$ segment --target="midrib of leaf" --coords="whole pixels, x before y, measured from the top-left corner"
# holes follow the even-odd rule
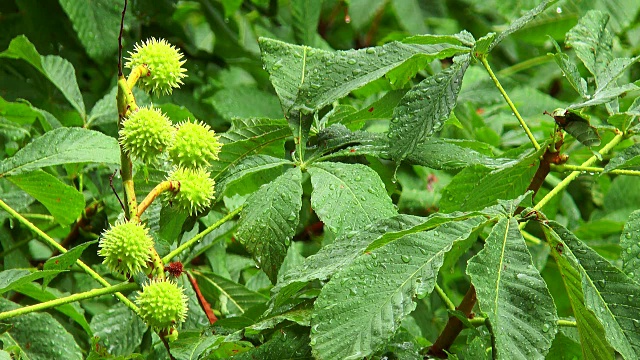
[[[503,266],[504,256],[506,247],[507,237],[509,232],[510,224],[511,226],[510,221],[508,221],[504,235],[503,240],[501,251],[500,264],[500,268],[499,266],[500,271],[498,271],[496,285],[496,296],[494,300],[494,308],[497,312],[498,306],[498,302],[500,290],[500,284]]]
[[[211,280],[202,273],[198,273],[202,279],[203,278],[204,279],[211,284],[216,288],[230,300],[243,314],[246,311],[235,301],[234,297],[227,292],[215,282]]]

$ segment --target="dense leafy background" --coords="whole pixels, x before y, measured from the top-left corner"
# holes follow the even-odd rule
[[[584,172],[541,209],[549,221],[533,222],[520,232],[517,213],[532,202],[525,195],[554,129],[554,118],[542,114],[561,107],[589,118],[567,125],[562,153],[569,156],[569,164],[579,165],[615,136],[615,131],[640,131],[638,91],[640,40],[640,2],[633,0],[500,1],[450,0],[130,0],[124,23],[123,50],[148,37],[163,37],[186,53],[188,76],[180,89],[156,99],[134,90],[139,105],[155,104],[176,123],[187,118],[203,120],[221,134],[222,154],[210,170],[216,182],[216,204],[200,217],[190,216],[158,201],[144,215],[161,257],[244,204],[240,216],[215,229],[176,259],[183,262],[220,319],[211,327],[185,274],[178,280],[189,296],[189,315],[170,351],[174,359],[296,359],[423,358],[451,316],[462,318],[465,327],[450,348],[451,358],[539,358],[632,359],[640,357],[640,209],[640,177],[623,175],[615,171],[640,169],[638,136],[629,136],[595,164],[604,174]],[[0,210],[0,312],[96,288],[98,284],[73,263],[79,257],[107,279],[117,283],[96,254],[98,235],[121,216],[122,209],[110,186],[110,177],[120,165],[116,111],[117,39],[123,0],[6,0],[0,4],[0,199],[70,250],[64,257],[46,261],[59,254],[4,210]],[[115,297],[103,296],[0,322],[0,359],[15,354],[34,359],[130,356],[151,359],[170,358],[159,337]],[[543,149],[536,152],[478,59],[486,54],[493,69]],[[136,164],[135,185],[140,199],[167,175],[167,167]],[[435,294],[441,290],[458,305],[473,282],[478,298],[473,325]],[[552,170],[533,200],[534,205],[559,183],[567,173]],[[118,175],[112,185],[122,194]]]

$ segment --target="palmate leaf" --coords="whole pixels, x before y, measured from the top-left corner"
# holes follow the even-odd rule
[[[416,151],[408,155],[405,160],[411,164],[422,165],[434,169],[456,169],[469,167],[475,165],[482,165],[488,168],[495,169],[517,163],[517,160],[506,158],[493,158],[480,153],[472,149],[465,147],[456,144],[457,140],[451,139],[430,138],[425,142],[417,145]]]
[[[224,296],[237,310],[240,314],[244,313],[251,307],[265,303],[268,299],[265,295],[249,290],[245,286],[214,273],[210,272],[205,272],[193,271],[204,296],[210,301],[218,298],[218,296]]]
[[[141,318],[130,309],[120,302],[105,311],[97,314],[91,319],[90,325],[94,335],[100,338],[99,343],[112,355],[129,355],[139,346],[148,327]]]
[[[414,55],[419,54],[435,59],[450,57],[457,54],[469,52],[470,48],[455,36],[440,37],[433,35],[425,35],[412,38],[425,38],[422,44],[397,42],[388,43],[382,46],[363,49],[331,52],[307,47],[294,45],[271,39],[259,38],[263,64],[270,75],[271,81],[280,99],[283,108],[287,116],[292,112],[312,112],[321,108],[376,79],[381,77]]]
[[[536,7],[526,12],[519,18],[515,20],[511,23],[507,29],[500,33],[492,43],[487,48],[486,53],[490,52],[494,47],[504,40],[508,36],[524,27],[528,23],[532,21],[537,16],[541,13],[551,4],[558,0],[545,0],[541,2]]]
[[[361,229],[379,219],[392,216],[398,213],[390,199],[378,174],[369,167],[359,164],[351,164],[328,162],[312,164],[308,169],[313,187],[311,198],[312,207],[322,222],[335,233],[339,234],[353,230]]]
[[[544,281],[534,265],[515,218],[501,218],[486,240],[485,248],[468,261],[467,273],[476,289],[480,309],[488,316],[492,331],[494,357],[498,359],[543,359],[549,350],[557,330],[557,317],[555,305]]]
[[[613,37],[606,27],[609,19],[609,16],[599,11],[591,10],[584,15],[579,21],[577,25],[566,34],[566,44],[573,47],[577,55],[582,61],[585,66],[595,77],[596,84],[600,89],[601,76],[606,70],[607,66],[613,59],[612,49]]]
[[[604,327],[606,339],[612,347],[626,359],[637,359],[640,355],[640,305],[636,299],[640,299],[640,286],[579,239],[560,224],[550,221],[549,226],[564,243],[564,251],[570,250],[577,261],[574,265],[580,275],[585,306],[591,311]]]
[[[584,297],[582,286],[581,276],[578,270],[578,262],[570,249],[565,249],[564,244],[557,234],[544,226],[544,231],[553,256],[558,266],[573,312],[576,322],[583,354],[585,359],[602,360],[614,359],[614,351],[606,341],[604,328],[592,312],[585,306]]]
[[[43,270],[67,270],[76,263],[84,251],[87,247],[98,242],[98,239],[93,241],[85,242],[71,249],[65,253],[51,258],[46,261],[43,266]],[[56,276],[54,275],[50,276],[45,276],[43,282],[43,288],[47,286],[50,281]]]
[[[263,186],[248,199],[245,207],[240,216],[236,235],[238,239],[252,255],[256,262],[268,276],[271,281],[275,284],[277,280],[278,271],[283,261],[299,220],[299,214],[302,204],[302,174],[300,168],[296,167],[288,170],[282,175],[273,181]]]
[[[311,46],[315,46],[315,40],[317,36],[317,29],[322,7],[322,0],[309,2],[305,0],[294,0],[290,2],[292,22],[292,26],[294,30],[294,36],[299,44]]]
[[[561,48],[555,40],[551,39],[556,49],[556,54],[548,54],[553,56],[555,61],[561,69],[567,80],[570,84],[582,98],[587,99],[587,85],[586,80],[582,78],[577,67],[569,58],[567,54],[562,53]]]
[[[409,233],[376,249],[361,255],[349,266],[336,274],[324,287],[314,306],[316,312],[312,318],[311,343],[315,356],[319,359],[360,359],[369,355],[383,345],[398,328],[402,319],[415,309],[416,305],[412,298],[416,296],[424,296],[432,291],[445,254],[456,240],[465,240],[474,229],[485,221],[485,217],[475,217],[470,219],[454,222],[449,222],[429,232]]]
[[[425,79],[406,93],[394,111],[394,115],[391,121],[388,135],[391,140],[390,145],[390,152],[395,161],[400,161],[414,151],[419,142],[423,141],[444,126],[444,122],[449,116],[456,104],[458,94],[460,90],[463,76],[472,58],[467,55],[457,58],[450,67],[443,71]]]
[[[271,338],[260,346],[243,353],[230,357],[231,360],[252,360],[256,359],[267,360],[299,360],[312,358],[308,338],[308,331],[299,326],[286,327],[276,332]]]

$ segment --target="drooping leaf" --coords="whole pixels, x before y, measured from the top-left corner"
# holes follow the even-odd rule
[[[566,44],[574,48],[576,55],[580,58],[587,69],[594,75],[599,90],[601,88],[602,76],[605,72],[609,63],[613,60],[612,47],[613,37],[606,27],[609,20],[609,16],[599,11],[593,10],[589,10],[579,21],[577,25],[566,34]]]
[[[500,33],[487,49],[486,53],[489,53],[493,48],[504,40],[508,36],[524,27],[528,23],[532,21],[537,16],[541,13],[551,4],[558,0],[545,0],[540,2],[536,7],[526,12],[519,18],[512,22],[507,29]]]
[[[60,4],[69,17],[81,43],[82,43],[90,57],[97,60],[101,60],[106,57],[115,54],[117,50],[117,45],[121,16],[122,6],[122,2],[117,0],[97,1],[86,1],[60,0]]]
[[[369,355],[382,346],[398,328],[402,319],[415,309],[416,305],[412,298],[424,296],[432,291],[445,254],[457,239],[466,239],[481,220],[476,218],[457,222],[450,222],[432,231],[408,234],[394,241],[360,256],[348,267],[340,271],[324,286],[320,295],[315,303],[315,314],[312,320],[311,342],[314,354],[319,359],[360,359]],[[385,281],[377,281],[380,277]]]
[[[275,40],[264,38],[259,39],[263,62],[279,97],[286,115],[293,111],[311,112],[321,108],[374,80],[378,79],[390,70],[401,64],[415,54],[422,54],[433,59],[445,58],[461,53],[468,52],[469,48],[453,37],[441,39],[436,36],[424,35],[442,42],[425,44],[407,44],[400,42],[391,42],[379,47],[363,49],[332,52],[289,44]]]
[[[91,328],[96,336],[100,338],[99,344],[104,347],[112,355],[129,355],[139,346],[148,327],[141,318],[130,309],[120,302],[104,311],[97,314],[93,317],[90,323]],[[126,336],[121,335],[126,333]]]
[[[299,220],[299,214],[302,204],[302,174],[300,168],[296,167],[288,170],[278,178],[262,187],[248,199],[245,207],[240,216],[236,235],[238,239],[252,255],[256,262],[274,284],[277,280],[277,274],[286,254],[287,249],[293,236]]]
[[[632,83],[628,83],[620,86],[610,86],[601,90],[597,91],[588,99],[580,103],[570,105],[566,110],[575,110],[596,105],[608,103],[614,100],[628,92],[635,91],[639,87]]]
[[[387,1],[381,0],[349,0],[349,14],[352,26],[357,30],[362,29],[371,22],[374,17],[378,12],[383,11],[385,6],[387,5]]]
[[[544,148],[543,146],[540,151],[530,152],[513,165],[491,170],[481,165],[475,165],[464,169],[458,173],[444,190],[439,204],[440,210],[445,212],[478,210],[495,203],[500,199],[513,199],[525,192],[537,170],[539,163],[539,158]]]
[[[395,161],[400,161],[415,150],[416,146],[442,128],[446,119],[456,105],[457,96],[461,86],[462,79],[470,61],[471,56],[463,56],[447,69],[424,80],[410,90],[403,98],[395,109],[389,130],[390,144],[391,148],[390,152]]]
[[[5,349],[15,346],[19,348],[23,357],[27,359],[51,359],[56,358],[74,360],[83,358],[81,350],[71,334],[57,321],[48,313],[33,312],[23,315],[3,320],[3,323],[11,324],[11,326],[4,334],[0,335],[2,341]],[[17,309],[21,307],[20,306],[4,298],[0,298],[0,312]]]
[[[604,328],[606,341],[626,359],[634,359],[640,356],[640,327],[637,320],[640,319],[640,306],[636,299],[640,298],[640,286],[621,271],[576,237],[560,224],[550,221],[549,225],[563,242],[565,250],[569,249],[577,261],[574,265],[580,275],[585,306],[595,315]]]
[[[245,86],[245,87],[226,88],[218,91],[211,97],[204,101],[211,103],[216,110],[224,119],[229,120],[240,118],[245,119],[257,117],[276,119],[280,119],[284,116],[277,97],[271,93],[264,92],[254,87]],[[251,103],[251,107],[246,105]]]
[[[87,117],[84,103],[76,79],[75,71],[71,63],[61,57],[54,55],[41,56],[37,51],[34,45],[23,35],[19,35],[11,41],[7,50],[0,53],[0,58],[22,59],[26,61],[40,72],[58,88],[69,102],[79,113],[83,119]]]
[[[197,279],[204,296],[210,301],[220,295],[224,296],[241,313],[243,313],[253,306],[264,304],[268,299],[268,297],[260,293],[255,292],[248,289],[244,286],[221,276],[210,272],[203,272],[195,271],[193,272]]]
[[[614,352],[610,345],[606,342],[604,328],[592,312],[585,305],[581,276],[578,270],[578,262],[570,249],[565,249],[564,244],[557,234],[544,226],[544,231],[551,250],[551,254],[557,262],[558,266],[576,321],[582,347],[582,353],[586,359],[614,359]]]
[[[224,144],[219,155],[219,160],[214,162],[211,167],[212,177],[216,181],[227,171],[238,164],[246,158],[253,155],[259,154],[282,157],[284,153],[284,140],[292,135],[285,120],[263,119],[254,118],[256,119],[238,119],[232,122],[232,129],[220,135],[220,141]]]
[[[33,124],[35,120],[42,116],[38,110],[33,109],[33,107],[27,103],[17,102],[11,102],[7,101],[0,97],[0,115],[9,121],[20,125],[24,125]]]
[[[0,272],[0,294],[1,294],[14,289],[22,285],[44,277],[56,275],[67,270],[50,270],[36,271],[32,272],[26,269],[8,269]]]
[[[559,45],[552,38],[552,41],[556,49],[556,54],[548,54],[553,56],[555,61],[558,65],[562,71],[570,85],[574,88],[583,99],[587,99],[587,85],[586,80],[582,78],[580,74],[576,65],[570,60],[568,55],[562,52]]]
[[[30,143],[20,150],[12,157],[3,160],[0,164],[0,177],[19,174],[35,170],[43,167],[64,164],[89,162],[113,164],[120,164],[120,152],[118,143],[116,139],[96,131],[79,128],[59,128],[50,131]]]
[[[68,270],[71,266],[75,264],[86,248],[91,245],[97,243],[98,239],[94,241],[89,241],[74,247],[65,253],[51,258],[47,260],[43,266],[43,270]],[[53,280],[54,276],[46,276],[43,281],[43,287],[47,286],[51,280]]]
[[[569,110],[557,109],[552,114],[557,125],[575,138],[585,146],[596,146],[600,145],[601,141],[600,135],[598,134],[597,129],[590,125],[589,121],[578,114]]]
[[[353,230],[361,229],[379,219],[392,216],[397,213],[377,173],[369,167],[359,164],[351,164],[328,162],[312,164],[308,169],[313,187],[311,199],[313,209],[326,226],[336,234],[340,234]]]
[[[630,278],[635,279],[636,282],[640,282],[640,209],[632,213],[624,227],[620,239],[620,246],[622,249],[621,257],[623,261],[623,270]]]
[[[231,185],[236,181],[240,181],[244,178],[253,174],[286,165],[293,165],[293,163],[288,160],[267,155],[251,155],[230,166],[219,179],[216,184],[216,192],[220,195],[224,194],[225,188]]]
[[[365,121],[371,120],[392,119],[394,109],[399,103],[406,92],[406,90],[397,90],[387,92],[384,96],[369,106],[358,111],[349,106],[342,112],[334,111],[328,118],[327,126],[337,123],[341,123],[351,130],[355,130],[359,129],[364,125]]]
[[[58,222],[63,225],[69,224],[75,221],[82,212],[85,206],[84,195],[73,187],[63,183],[54,176],[41,170],[30,172],[8,177],[9,180],[44,205],[54,218]]]
[[[608,164],[605,167],[603,173],[606,173],[616,169],[621,169],[640,166],[640,144],[634,144],[627,148],[622,151],[610,160]]]
[[[486,239],[485,248],[468,261],[467,271],[475,288],[480,308],[488,317],[493,338],[493,350],[495,358],[514,359],[522,359],[543,358],[548,352],[557,331],[557,317],[555,305],[546,284],[533,264],[532,259],[515,218],[501,218]]]

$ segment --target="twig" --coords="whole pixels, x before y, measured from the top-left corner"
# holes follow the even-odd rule
[[[480,60],[489,74],[489,75],[500,92],[509,106],[527,135],[536,150],[540,150],[540,146],[530,130],[506,92],[493,72],[485,56],[481,56]]]
[[[429,354],[441,358],[446,358],[447,356],[445,350],[448,350],[464,327],[463,323],[455,316],[450,316],[445,328],[434,343],[429,350]],[[468,318],[477,300],[475,287],[471,284],[466,294],[460,304],[456,309],[464,313]]]
[[[441,287],[436,283],[434,289],[435,290],[437,294],[445,304],[449,310],[455,310],[455,305],[449,298]]]
[[[556,134],[558,140],[553,148],[550,146],[546,149],[543,155],[538,168],[527,190],[533,191],[532,198],[536,198],[534,197],[544,182],[551,169],[551,164],[562,164],[567,161],[568,157],[559,153],[559,150],[563,144],[563,133],[559,130]]]
[[[125,211],[125,207],[114,186],[113,185],[113,179],[115,176],[118,170],[116,169],[113,174],[109,177],[109,183],[112,190],[119,202],[123,211]]]
[[[158,196],[162,193],[166,191],[179,191],[180,187],[180,183],[177,181],[172,181],[166,180],[158,184],[152,191],[148,193],[144,200],[138,205],[138,209],[137,216],[141,217],[144,212]]]
[[[124,6],[121,15],[121,21],[118,39],[118,75],[119,77],[123,76],[122,67],[122,41],[124,25],[124,20],[128,1],[124,0]]]
[[[570,171],[577,171],[595,173],[600,173],[604,171],[604,168],[598,167],[571,165],[564,164],[559,166],[553,166],[552,169],[559,172]],[[608,172],[612,174],[621,175],[640,176],[640,171],[636,170],[615,169]]]
[[[207,317],[210,323],[210,324],[214,324],[218,320],[213,312],[211,307],[209,303],[205,298],[201,292],[198,285],[197,280],[189,272],[185,272],[195,292],[199,302]]]

